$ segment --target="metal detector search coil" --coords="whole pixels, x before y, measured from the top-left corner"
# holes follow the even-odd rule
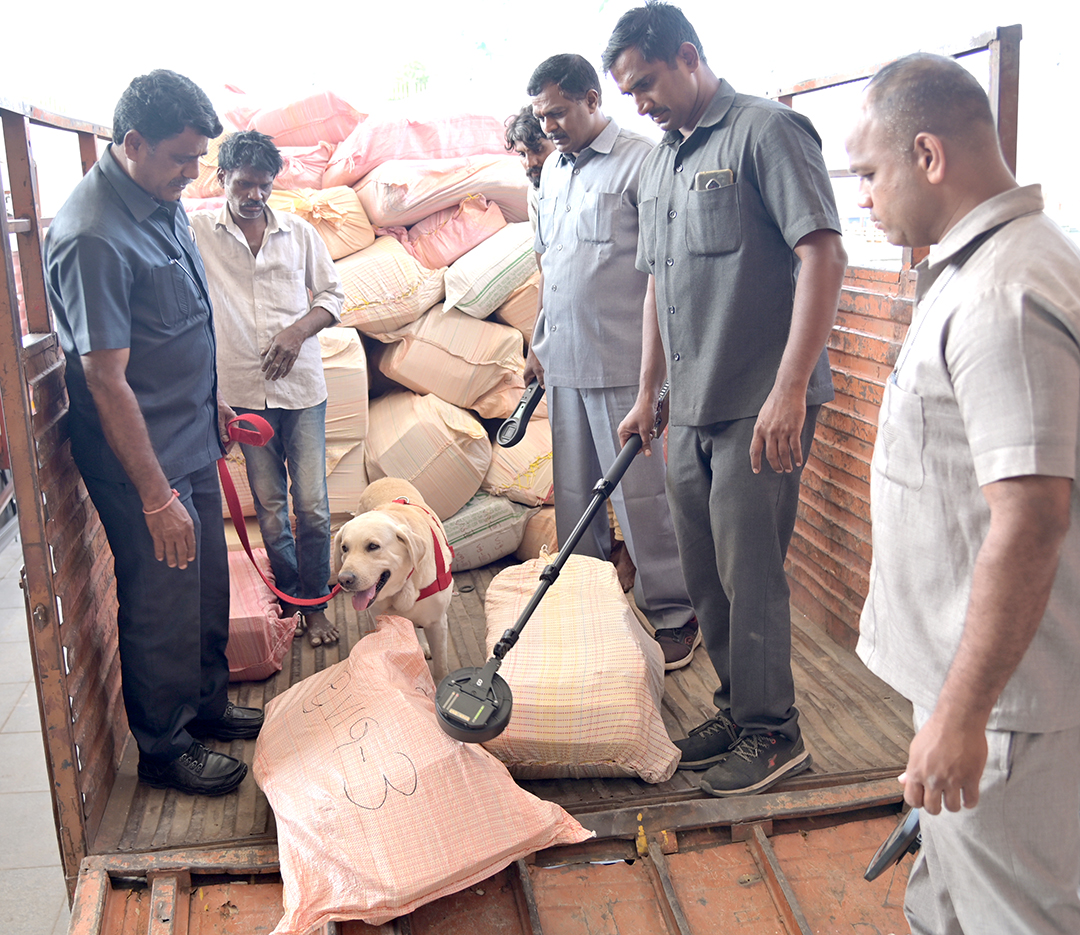
[[[516,445],[524,436],[530,419],[532,415],[544,394],[544,389],[537,380],[533,379],[526,388],[517,406],[513,412],[502,424],[498,430],[496,436],[497,443],[502,447],[510,447]]]

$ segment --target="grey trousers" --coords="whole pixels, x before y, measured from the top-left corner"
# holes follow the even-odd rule
[[[705,646],[721,683],[713,695],[717,709],[726,710],[746,735],[777,731],[793,740],[799,735],[790,660],[790,595],[783,563],[796,519],[801,469],[778,475],[765,463],[757,476],[751,470],[749,452],[756,417],[702,426],[674,426],[669,427],[667,487],[685,580],[698,617]],[[803,458],[809,457],[819,406],[808,407],[802,438]]]
[[[914,935],[1075,935],[1080,930],[1080,733],[1080,728],[1037,734],[987,730],[988,760],[980,784],[980,799],[975,808],[933,815],[921,812],[922,847],[910,872],[904,910]],[[926,721],[930,712],[916,707],[914,720],[917,729]]]
[[[695,615],[682,576],[665,486],[665,467],[661,443],[655,442],[653,456],[635,458],[610,499],[623,534],[624,542],[637,569],[634,591],[636,603],[655,629],[681,627]],[[557,531],[560,544],[565,542],[592,500],[595,483],[606,474],[619,453],[617,426],[633,405],[637,394],[636,387],[581,389],[548,386],[548,403],[553,442],[553,464]],[[610,554],[610,536],[607,512],[601,508],[574,553],[607,560]]]

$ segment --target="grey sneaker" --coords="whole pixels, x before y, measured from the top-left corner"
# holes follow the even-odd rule
[[[678,768],[693,769],[707,769],[728,754],[738,741],[740,733],[740,729],[726,712],[718,710],[715,716],[690,731],[687,738],[674,741],[675,746],[681,751],[682,756]]]
[[[681,627],[660,629],[655,632],[655,639],[664,652],[665,671],[671,671],[682,668],[691,663],[694,650],[703,642],[696,616]]]
[[[722,797],[763,792],[785,778],[796,775],[810,767],[812,760],[810,753],[806,750],[801,736],[793,742],[777,732],[743,737],[719,762],[705,773],[700,782],[700,788],[709,794]]]

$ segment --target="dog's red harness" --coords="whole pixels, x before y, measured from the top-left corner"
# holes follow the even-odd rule
[[[439,540],[435,526],[431,525],[431,530],[433,542],[436,568],[436,579],[420,591],[417,600],[421,600],[447,589],[452,583],[452,574],[443,554],[443,545]],[[397,503],[416,506],[433,518],[433,514],[420,504],[411,502],[408,498],[403,496],[391,501]],[[453,547],[447,542],[444,547],[449,551],[451,562],[454,555]],[[413,575],[414,568],[409,574],[406,580]]]

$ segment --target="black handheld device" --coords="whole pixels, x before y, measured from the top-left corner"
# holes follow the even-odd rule
[[[869,882],[874,880],[890,867],[900,862],[907,853],[915,853],[921,846],[921,841],[919,817],[920,813],[919,809],[913,808],[902,816],[896,827],[878,849],[864,873],[864,879]]]
[[[517,444],[524,436],[529,420],[541,399],[544,393],[544,389],[535,378],[527,386],[517,406],[513,412],[503,423],[498,430],[496,436],[497,443],[502,447],[510,447]]]

